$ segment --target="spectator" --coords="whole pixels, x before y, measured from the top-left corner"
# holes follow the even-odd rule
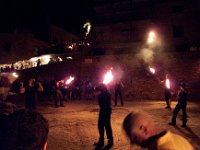
[[[124,86],[121,80],[118,80],[115,84],[115,106],[117,106],[117,98],[119,95],[121,102],[121,106],[123,106],[124,105],[123,100],[122,93],[122,89]]]
[[[123,130],[124,128],[126,134],[130,140],[132,144],[136,144],[144,148],[148,148],[150,150],[191,150],[195,149],[192,146],[186,139],[179,135],[173,133],[169,131],[162,131],[155,125],[150,117],[146,114],[139,112],[130,112],[125,118],[123,122]]]
[[[49,130],[48,121],[38,112],[33,111],[29,110],[18,110],[9,116],[8,120],[4,129],[0,135],[0,149],[3,150],[46,150],[47,144],[47,139]]]
[[[35,83],[35,79],[30,78],[28,82],[28,86],[24,87],[23,83],[22,85],[21,83],[20,92],[21,92],[20,94],[26,93],[25,94],[25,108],[30,109],[36,109],[36,105],[38,94],[37,92],[41,92],[43,91],[43,87],[41,83],[39,82]]]

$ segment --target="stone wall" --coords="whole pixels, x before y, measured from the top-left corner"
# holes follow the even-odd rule
[[[181,53],[163,53],[155,54],[153,58],[149,61],[144,60],[143,58],[139,58],[137,54],[125,55],[112,55],[92,57],[76,58],[72,60],[40,67],[26,70],[22,72],[26,77],[31,76],[35,76],[40,75],[44,79],[49,80],[54,77],[58,79],[62,79],[68,75],[80,76],[82,80],[90,80],[96,84],[102,81],[103,73],[108,69],[112,67],[113,68],[113,72],[116,78],[121,78],[125,86],[123,90],[125,99],[128,100],[159,100],[163,99],[163,85],[156,79],[163,80],[166,73],[169,73],[172,79],[172,91],[176,93],[177,91],[179,81],[185,81],[190,92],[189,99],[197,101],[200,95],[200,56],[200,52],[187,52]],[[155,67],[156,71],[155,75],[152,75],[149,71],[149,65]],[[110,85],[110,89],[113,93],[113,85]]]

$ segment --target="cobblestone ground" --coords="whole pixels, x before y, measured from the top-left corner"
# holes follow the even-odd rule
[[[53,108],[53,102],[44,103],[38,107],[38,111],[42,113],[49,120],[50,126],[50,131],[48,139],[48,145],[47,150],[90,150],[94,149],[93,143],[98,140],[97,120],[98,118],[98,106],[96,101],[85,101],[83,100],[79,101],[68,101],[64,103],[65,107]],[[171,118],[176,102],[172,102],[172,110],[165,109],[165,102],[161,101],[139,101],[135,102],[127,101],[124,107],[119,106],[115,107],[113,105],[112,121],[111,119],[114,137],[114,145],[112,150],[131,150],[129,149],[139,150],[142,148],[135,146],[130,147],[129,142],[126,138],[123,132],[122,127],[122,122],[127,113],[134,109],[143,110],[150,114],[161,129],[166,129],[179,134],[183,136],[189,140],[195,148],[196,150],[200,150],[200,103],[194,103],[192,102],[188,103],[188,128],[180,128],[182,112],[180,112],[177,121],[177,126],[173,127],[168,125],[168,122],[170,122]]]

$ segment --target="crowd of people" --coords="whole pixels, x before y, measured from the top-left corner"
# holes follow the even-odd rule
[[[113,130],[111,124],[112,104],[111,93],[106,85],[102,83],[97,85],[93,84],[88,79],[86,82],[82,82],[80,78],[76,77],[72,82],[68,84],[63,80],[56,80],[54,79],[49,82],[47,87],[40,79],[29,78],[28,82],[20,81],[18,92],[25,96],[25,109],[18,110],[15,105],[4,103],[6,102],[1,102],[0,107],[0,149],[5,150],[45,150],[47,146],[47,140],[49,129],[48,121],[41,113],[37,112],[37,104],[38,96],[46,90],[48,94],[53,101],[56,108],[60,107],[64,107],[64,101],[67,100],[82,99],[83,91],[86,99],[93,99],[94,93],[98,93],[98,101],[99,109],[98,124],[99,140],[94,143],[95,150],[110,149],[114,144]],[[147,114],[137,111],[133,111],[125,116],[122,126],[127,136],[130,140],[131,144],[136,144],[148,149],[151,150],[193,150],[192,146],[185,138],[166,130],[162,131],[158,128]],[[174,110],[170,125],[176,125],[176,117],[181,109],[183,113],[182,126],[183,128],[187,127],[187,99],[188,91],[184,82],[179,83],[179,89],[177,93],[178,102]],[[122,91],[124,86],[121,79],[114,84],[114,106],[117,106],[117,98],[119,97],[121,102],[121,106],[124,106],[123,95]],[[171,104],[170,100],[172,96],[171,89],[167,87],[163,89],[167,108],[171,109]],[[104,141],[104,132],[106,131],[108,141],[106,147]],[[166,83],[169,78],[167,74],[165,80],[160,82]]]
[[[47,141],[49,130],[49,125],[47,120],[42,114],[38,112],[26,102],[26,109],[18,109],[14,104],[4,103],[1,104],[0,121],[0,150],[46,150],[47,146]],[[130,141],[131,145],[136,144],[144,148],[151,150],[194,150],[193,146],[183,137],[170,131],[164,130],[159,129],[150,116],[144,112],[140,111],[136,111],[136,109],[126,115],[123,121],[122,126],[126,134]],[[98,122],[99,140],[94,143],[95,150],[110,149],[114,144],[113,130],[111,126],[111,116],[112,112],[111,95],[105,84],[101,84],[96,87],[96,91],[99,92],[98,97],[99,113]],[[186,127],[187,118],[186,111],[187,95],[187,91],[185,83],[179,83],[180,88],[178,92],[178,103],[176,106],[170,125],[176,125],[176,118],[179,111],[181,108],[183,111],[183,123],[182,127]],[[22,93],[28,91],[28,95],[32,89],[33,90],[39,90],[41,85],[37,82],[30,78],[29,82],[28,87],[24,87],[21,82],[21,89]],[[105,147],[104,140],[104,132],[106,131],[108,142]],[[27,97],[27,101],[31,99],[32,97],[29,95]],[[36,89],[34,85],[34,81],[37,85]]]

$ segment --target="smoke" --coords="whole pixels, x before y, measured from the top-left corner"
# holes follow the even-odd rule
[[[154,53],[152,49],[146,48],[142,48],[144,49],[141,49],[139,53],[135,55],[140,59],[144,61],[144,62],[149,64],[150,63],[154,60]]]

